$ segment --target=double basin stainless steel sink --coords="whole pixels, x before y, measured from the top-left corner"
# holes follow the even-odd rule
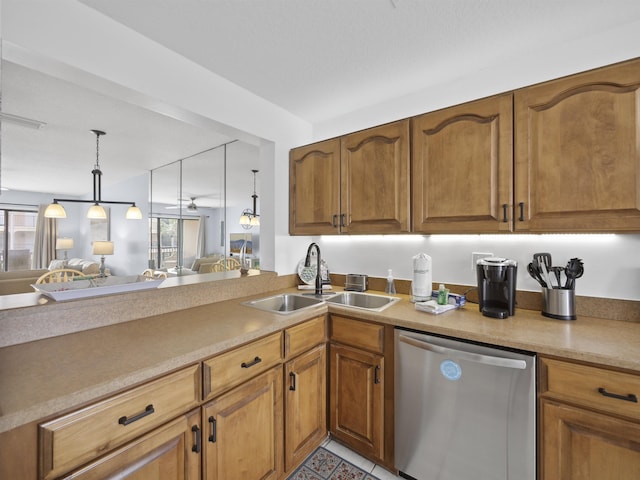
[[[254,300],[244,302],[241,304],[262,310],[280,314],[290,314],[301,310],[308,309],[327,303],[360,309],[379,312],[390,306],[400,300],[399,298],[380,295],[356,292],[341,292],[318,297],[312,294],[281,294]]]

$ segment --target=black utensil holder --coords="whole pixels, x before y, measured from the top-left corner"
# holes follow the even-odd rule
[[[551,318],[562,320],[576,320],[575,305],[575,289],[553,288],[542,288],[543,300],[543,304],[542,315]]]

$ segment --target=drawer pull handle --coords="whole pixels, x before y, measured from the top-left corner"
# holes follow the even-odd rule
[[[291,391],[295,391],[296,389],[296,375],[294,372],[290,372],[289,374],[291,382],[290,383],[289,390]]]
[[[638,399],[636,395],[635,394],[631,394],[623,395],[607,392],[605,388],[600,387],[598,390],[599,393],[604,396],[617,399],[631,402],[636,403],[638,403]]]
[[[524,222],[525,221],[524,214],[524,202],[520,202],[519,205],[520,212],[519,219],[520,222]]]
[[[207,419],[210,425],[210,432],[211,432],[208,438],[208,442],[215,443],[216,441],[216,429],[217,431],[216,425],[216,421],[215,417],[211,416]]]
[[[124,426],[126,426],[143,418],[155,412],[153,405],[149,404],[144,411],[129,418],[127,416],[123,416],[119,418],[118,423]]]
[[[506,203],[502,205],[503,211],[503,221],[504,223],[508,223],[508,203],[507,205]]]
[[[250,363],[244,362],[241,365],[242,368],[249,368],[261,362],[262,360],[260,357],[256,356],[253,361],[249,362]]]
[[[198,426],[194,425],[191,430],[194,434],[195,438],[195,444],[196,445],[192,446],[192,451],[196,453],[200,453],[201,449],[201,441],[200,430]]]
[[[374,372],[374,384],[380,384],[380,380],[379,373],[381,368],[380,365],[376,365]]]

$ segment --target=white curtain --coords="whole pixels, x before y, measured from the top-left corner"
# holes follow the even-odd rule
[[[196,249],[196,258],[203,258],[206,254],[206,216],[200,216],[198,225],[198,229]]]
[[[40,205],[39,207],[35,233],[34,250],[32,260],[32,269],[37,269],[48,268],[51,261],[55,259],[56,255],[57,224],[56,219],[43,217],[46,209],[47,205]]]

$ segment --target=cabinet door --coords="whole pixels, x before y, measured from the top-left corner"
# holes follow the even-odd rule
[[[513,224],[512,193],[512,156],[513,121],[512,94],[509,93],[430,113],[414,118],[412,127],[413,231],[424,233],[493,233],[511,230]]]
[[[200,417],[199,408],[189,414],[181,417],[135,440],[78,470],[62,478],[69,480],[100,480],[106,478],[114,478],[132,480],[189,480],[200,479],[201,465],[201,444]]]
[[[379,355],[340,345],[330,344],[330,430],[335,437],[350,446],[359,453],[372,458],[384,459],[384,357]]]
[[[543,436],[540,446],[542,450],[541,480],[637,480],[640,476],[640,425],[627,421],[543,400],[542,404],[543,422]]]
[[[640,231],[640,60],[620,64],[522,89],[515,92],[515,150],[516,206],[522,205],[522,221],[516,217],[515,229],[535,232]]]
[[[341,195],[342,233],[401,233],[410,231],[410,184],[409,119],[347,135],[341,139]]]
[[[323,344],[288,362],[285,366],[285,470],[290,471],[302,462],[322,441],[326,437],[327,431],[326,404],[326,346]]]
[[[277,479],[283,472],[283,416],[282,393],[282,366],[279,365],[203,406],[204,444],[204,460],[203,464],[204,476],[207,480],[225,480],[230,479],[257,480]]]
[[[290,184],[289,213],[289,234],[294,235],[327,234],[339,234],[340,215],[340,139],[333,139],[290,150],[290,159],[289,180]]]

